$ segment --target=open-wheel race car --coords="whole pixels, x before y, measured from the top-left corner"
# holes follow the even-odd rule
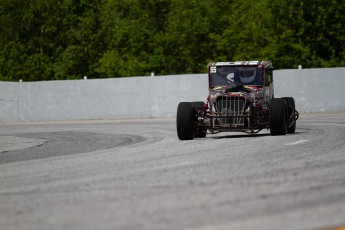
[[[213,134],[221,132],[245,132],[251,134],[257,133],[264,129],[269,129],[272,135],[285,135],[288,133],[294,133],[296,129],[296,121],[299,115],[295,107],[295,102],[293,97],[274,98],[273,81],[273,67],[271,61],[238,61],[234,62],[225,62],[209,63],[208,68],[209,92],[206,103],[201,101],[191,102],[180,102],[177,109],[177,114],[176,121],[178,138],[181,140],[191,140],[194,138],[202,138],[206,137],[207,133]]]

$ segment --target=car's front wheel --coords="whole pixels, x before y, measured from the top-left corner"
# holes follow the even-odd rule
[[[176,125],[178,138],[181,140],[192,140],[196,135],[196,131],[197,127],[196,122],[196,111],[192,103],[190,102],[180,102],[177,109]]]
[[[287,125],[288,119],[288,109],[286,101],[284,98],[273,98],[270,103],[269,105],[270,113],[269,112],[270,120],[270,129],[271,135],[286,135],[288,130],[288,123]]]

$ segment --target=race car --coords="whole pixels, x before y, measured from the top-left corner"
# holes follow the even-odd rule
[[[295,102],[293,97],[274,98],[273,73],[274,67],[270,61],[265,60],[263,61],[252,61],[218,62],[208,64],[208,71],[209,93],[206,103],[202,101],[190,102],[180,102],[177,109],[176,123],[177,135],[180,140],[191,140],[194,138],[205,138],[207,134],[215,134],[221,132],[243,132],[251,134],[257,133],[264,129],[269,129],[272,135],[285,135],[288,133],[295,133],[296,128],[296,124],[299,114],[295,107]]]

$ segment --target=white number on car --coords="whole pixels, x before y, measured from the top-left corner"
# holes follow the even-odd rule
[[[210,73],[216,73],[217,71],[215,66],[211,66],[210,69]]]

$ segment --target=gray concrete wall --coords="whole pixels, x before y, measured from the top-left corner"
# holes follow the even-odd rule
[[[0,82],[0,121],[34,121],[57,120],[88,119],[136,118],[153,117],[170,117],[175,116],[177,104],[183,100],[187,101],[196,100],[205,100],[207,93],[207,78],[206,74],[195,74],[193,75],[176,75],[157,77],[137,77],[113,79],[87,80],[51,81],[41,82],[23,82],[19,83]]]
[[[299,112],[326,112],[345,111],[345,68],[325,68],[321,69],[314,69],[292,70],[278,70],[274,72],[274,79],[275,97],[293,96],[295,99],[296,106]]]
[[[150,77],[137,77],[114,79],[80,80],[34,82],[0,82],[0,121],[34,121],[57,120],[92,119],[130,118],[163,117],[171,117],[175,116],[178,103],[182,101],[205,101],[208,94],[208,85],[207,74],[194,74],[190,75],[177,75]],[[276,70],[274,76],[275,97],[291,96],[295,97],[297,109],[301,112],[336,111],[345,111],[343,103],[345,99],[345,68],[330,68],[326,69]]]

